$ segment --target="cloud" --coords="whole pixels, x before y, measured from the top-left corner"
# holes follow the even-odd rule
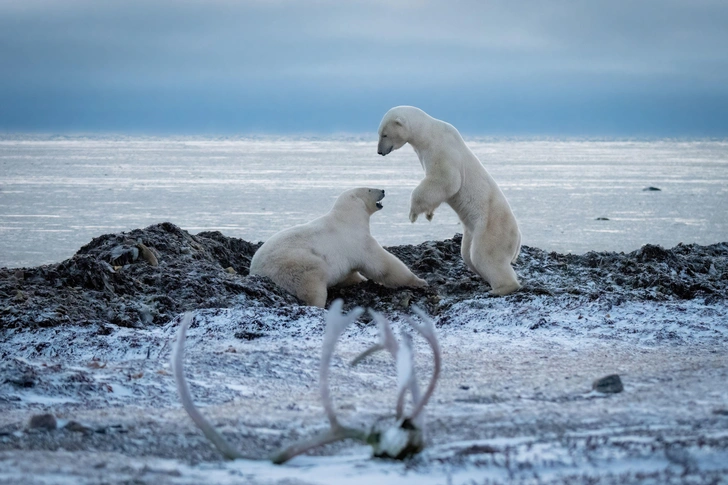
[[[378,99],[437,99],[443,106],[448,98],[468,98],[492,104],[500,98],[546,100],[574,96],[584,99],[638,99],[640,95],[669,100],[669,96],[720,99],[728,96],[728,3],[720,1],[630,0],[559,1],[308,1],[181,1],[163,0],[99,1],[8,0],[0,4],[0,85],[6,96],[84,99],[88,102],[151,99],[162,93],[193,104],[244,103],[261,96],[283,106],[305,95],[321,105]]]

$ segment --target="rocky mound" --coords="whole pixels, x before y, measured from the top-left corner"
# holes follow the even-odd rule
[[[83,247],[71,258],[60,263],[21,269],[0,268],[0,328],[46,326],[68,323],[104,325],[108,322],[135,327],[165,323],[177,313],[202,308],[221,308],[242,304],[259,305],[295,311],[301,303],[267,279],[248,275],[250,259],[260,245],[214,232],[192,235],[169,222],[125,233],[102,235]],[[702,298],[711,301],[728,299],[728,242],[708,246],[680,245],[668,250],[649,244],[632,253],[592,252],[583,255],[564,255],[524,246],[515,268],[524,285],[522,290],[506,297],[516,303],[540,295],[615,302],[630,300],[665,300]],[[361,305],[387,312],[406,308],[414,302],[436,315],[459,301],[486,296],[490,286],[465,268],[460,255],[460,234],[451,239],[387,248],[431,285],[425,289],[406,288],[388,289],[371,282],[329,291],[329,299],[343,297],[348,306]]]

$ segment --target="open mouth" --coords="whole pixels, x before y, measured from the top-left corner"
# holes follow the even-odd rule
[[[384,190],[380,190],[381,193],[378,200],[377,199],[375,206],[376,204],[377,209],[380,210],[383,208],[381,201],[385,196],[385,192]]]

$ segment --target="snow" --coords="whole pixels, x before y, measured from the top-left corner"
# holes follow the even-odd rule
[[[618,304],[576,302],[568,296],[535,296],[521,303],[501,298],[477,298],[453,304],[435,323],[443,354],[443,374],[427,411],[429,446],[412,461],[397,462],[372,459],[367,446],[345,443],[316,450],[317,456],[301,456],[280,467],[264,461],[273,450],[314,434],[328,426],[317,394],[318,364],[323,336],[323,310],[307,308],[285,316],[280,310],[246,306],[217,310],[200,310],[186,341],[186,371],[194,397],[205,415],[234,442],[261,460],[225,463],[181,410],[168,362],[179,319],[162,326],[134,329],[114,327],[110,335],[99,335],[95,326],[64,326],[28,330],[8,329],[2,336],[2,349],[14,356],[0,365],[3,376],[31,372],[36,384],[26,390],[5,382],[0,385],[0,483],[60,484],[121,483],[189,484],[198,483],[420,484],[511,483],[682,483],[712,483],[728,475],[728,306],[723,300],[629,301]],[[350,325],[338,342],[332,364],[331,389],[341,422],[367,426],[393,416],[397,388],[395,363],[385,351],[370,357],[352,369],[347,362],[379,340],[375,323]],[[101,432],[41,431],[26,428],[31,415],[49,411],[61,420],[75,420]],[[625,392],[606,396],[590,390],[592,380],[616,372],[624,382]],[[419,379],[428,379],[431,371],[431,354],[425,341],[417,336],[414,347]],[[266,322],[266,335],[250,341],[233,337],[252,320]],[[406,324],[401,314],[388,315],[396,332]]]

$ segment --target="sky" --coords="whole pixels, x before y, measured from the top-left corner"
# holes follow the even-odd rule
[[[0,132],[174,134],[279,134],[375,133],[383,114],[394,105],[414,105],[472,135],[517,135],[728,137],[728,0],[438,1],[137,0],[0,0]]]

